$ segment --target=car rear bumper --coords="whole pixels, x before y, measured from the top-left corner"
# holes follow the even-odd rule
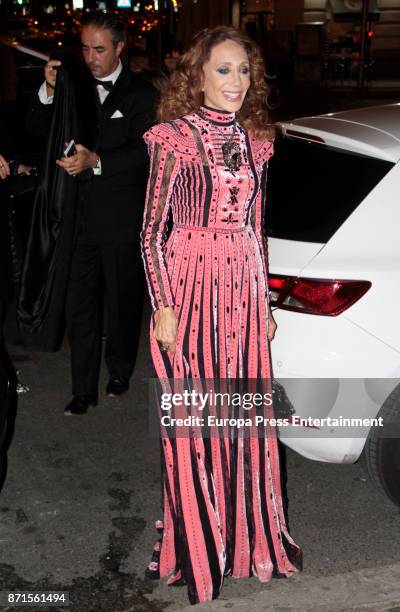
[[[304,457],[311,460],[333,463],[353,463],[357,461],[365,445],[365,438],[312,438],[301,438],[287,437],[284,433],[280,432],[280,439],[284,444]]]
[[[275,309],[273,314],[278,326],[275,338],[271,345],[274,373],[276,377],[301,377],[316,378],[325,377],[376,378],[395,377],[400,375],[400,353],[360,327],[342,315],[335,317],[317,316]]]
[[[387,396],[399,382],[400,370],[400,354],[344,317],[321,317],[280,310],[274,310],[274,317],[278,325],[276,335],[271,347],[274,376],[281,381],[299,417],[315,419],[329,417],[333,419],[374,419]],[[350,427],[323,426],[319,429],[312,427],[295,427],[291,426],[280,427],[280,438],[288,446],[309,459],[339,463],[350,463],[357,460],[363,448],[370,429],[369,425]]]

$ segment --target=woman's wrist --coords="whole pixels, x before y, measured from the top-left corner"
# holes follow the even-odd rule
[[[162,307],[154,311],[154,319],[156,323],[161,315],[162,318],[163,317],[167,315],[167,316],[172,314],[175,315],[174,309],[170,306],[165,306],[167,307]]]
[[[155,310],[155,314],[159,313],[168,312],[174,312],[174,310],[172,306],[164,306],[166,307],[161,307]]]

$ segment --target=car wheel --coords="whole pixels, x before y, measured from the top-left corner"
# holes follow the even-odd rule
[[[387,398],[381,408],[377,416],[382,418],[383,426],[372,427],[360,458],[361,465],[366,473],[375,484],[377,484],[396,505],[400,506],[400,385],[398,385]]]

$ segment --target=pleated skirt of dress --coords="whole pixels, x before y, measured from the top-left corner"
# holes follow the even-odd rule
[[[156,577],[169,577],[168,584],[187,584],[190,603],[204,602],[216,598],[220,592],[225,576],[242,577],[257,576],[261,582],[268,582],[273,577],[288,577],[302,569],[302,553],[289,534],[284,514],[278,444],[275,427],[266,426],[255,435],[248,435],[244,428],[233,433],[220,427],[217,434],[203,437],[201,427],[187,427],[184,436],[169,428],[161,427],[161,458],[162,468],[163,520],[156,523],[161,536],[156,544],[149,570]],[[271,371],[267,333],[267,286],[258,243],[252,229],[248,227],[238,231],[214,231],[210,228],[174,229],[167,242],[166,261],[179,322],[176,353],[162,352],[157,342],[151,337],[151,351],[157,378],[162,381],[178,381],[183,378],[226,381],[244,379],[261,381],[263,388],[270,390]],[[265,415],[272,415],[266,408]]]

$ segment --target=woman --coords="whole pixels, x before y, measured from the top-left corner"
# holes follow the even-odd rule
[[[270,388],[269,340],[273,338],[276,326],[269,308],[262,223],[267,163],[273,149],[264,103],[266,95],[263,64],[259,50],[245,35],[229,27],[221,26],[198,34],[169,81],[159,107],[159,123],[145,134],[151,160],[142,238],[143,257],[154,311],[151,350],[157,376],[165,384],[183,379],[212,380],[220,388],[224,382],[258,380],[260,386]],[[179,436],[162,427],[162,464],[164,519],[158,526],[163,533],[149,568],[156,578],[170,575],[169,584],[187,584],[190,603],[209,601],[219,595],[224,576],[243,577],[255,575],[265,583],[273,576],[289,576],[301,569],[301,552],[288,533],[283,512],[276,430],[266,427],[254,436],[220,430],[206,438],[197,426]],[[166,244],[163,237],[171,209],[174,226]]]

